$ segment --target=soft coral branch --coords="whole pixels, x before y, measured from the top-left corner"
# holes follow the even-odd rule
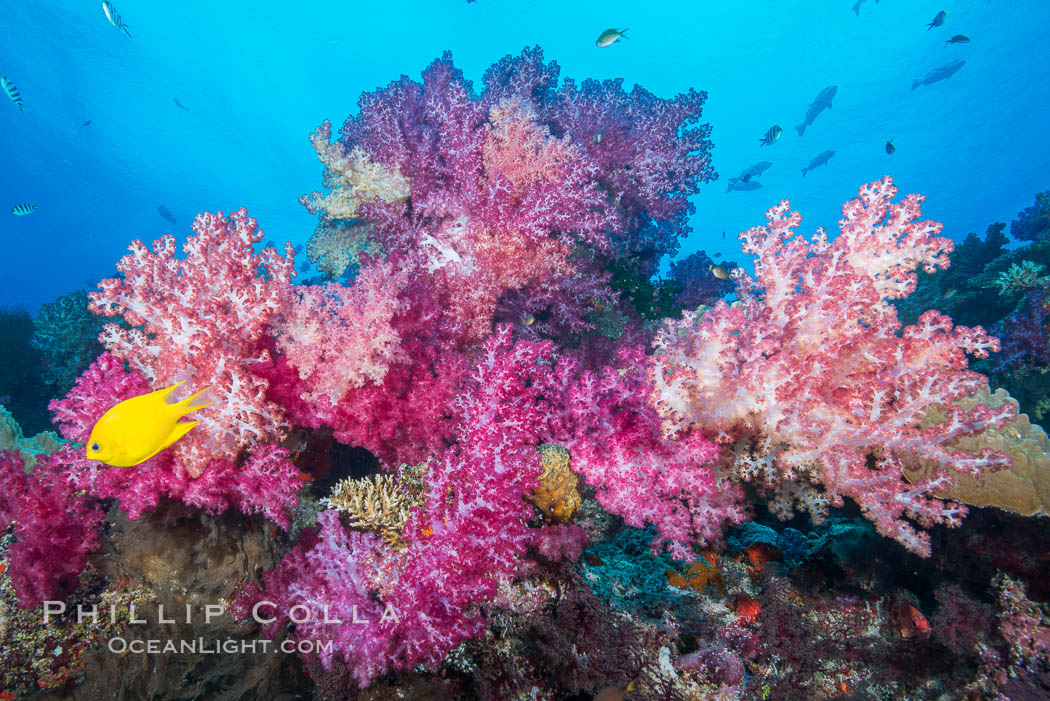
[[[767,212],[768,223],[740,234],[744,251],[755,257],[755,276],[736,272],[741,303],[734,309],[722,302],[702,317],[687,311],[680,320],[668,322],[658,338],[651,366],[655,401],[669,435],[696,428],[722,440],[748,435],[775,455],[780,480],[812,480],[822,485],[831,504],[840,506],[845,496],[857,501],[882,534],[895,538],[918,554],[929,555],[929,538],[902,520],[907,515],[924,527],[938,522],[956,526],[965,508],[931,498],[953,472],[978,473],[1007,465],[1007,456],[989,450],[971,454],[949,447],[954,438],[1009,419],[1009,407],[964,409],[953,402],[988,385],[985,377],[967,369],[967,352],[982,358],[999,345],[980,328],[953,327],[950,319],[932,310],[904,330],[890,301],[913,291],[917,266],[929,270],[945,266],[952,242],[936,237],[941,225],[919,219],[921,197],[911,196],[895,205],[896,189],[888,177],[860,188],[860,197],[844,205],[839,236],[831,242],[820,229],[810,242],[794,234],[801,218],[785,201]],[[904,480],[898,454],[916,454],[938,467],[928,481],[910,486]],[[944,420],[923,429],[918,425],[935,408]]]

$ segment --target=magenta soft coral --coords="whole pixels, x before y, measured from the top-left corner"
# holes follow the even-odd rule
[[[260,513],[284,527],[288,526],[290,509],[298,502],[299,472],[291,462],[285,449],[273,444],[258,445],[239,463],[228,460],[215,459],[208,461],[202,475],[195,480],[172,454],[166,451],[133,468],[114,468],[86,459],[81,446],[87,439],[94,424],[108,409],[121,401],[149,391],[150,385],[141,374],[126,371],[117,356],[105,352],[80,377],[64,399],[51,401],[50,408],[63,436],[74,443],[63,447],[50,458],[62,464],[68,481],[74,486],[100,498],[116,498],[132,520],[144,511],[154,508],[162,497],[170,497],[214,513],[233,508],[246,513]]]
[[[16,453],[0,452],[0,521],[5,527],[13,521],[15,540],[7,550],[8,572],[22,608],[38,607],[44,600],[63,600],[76,589],[80,574],[86,565],[88,556],[98,548],[103,513],[93,498],[79,493],[64,480],[62,461],[54,456],[39,456],[32,473],[25,472],[22,458]]]
[[[988,385],[985,377],[967,369],[967,352],[982,358],[998,344],[980,328],[953,327],[949,318],[931,311],[903,330],[890,300],[911,294],[915,286],[915,269],[945,267],[952,243],[936,236],[942,225],[919,220],[921,197],[913,195],[894,205],[896,189],[887,177],[860,188],[860,197],[844,205],[839,236],[831,242],[821,229],[808,241],[794,234],[801,217],[784,201],[767,213],[768,223],[741,234],[745,252],[755,256],[755,278],[737,271],[739,305],[720,303],[702,317],[690,312],[666,325],[658,338],[650,367],[656,390],[653,396],[669,435],[696,428],[721,441],[749,438],[775,457],[775,484],[822,484],[824,499],[839,506],[847,496],[857,502],[883,535],[894,538],[918,554],[929,555],[929,537],[906,521],[907,516],[925,528],[939,522],[956,526],[966,507],[932,497],[956,471],[976,474],[1008,464],[1006,455],[987,451],[974,454],[949,448],[954,438],[1010,418],[1010,408],[964,410],[952,402]],[[910,485],[902,477],[904,455],[920,456],[938,467],[929,479]],[[923,429],[917,426],[933,408],[946,415],[943,421]]]
[[[328,345],[299,348],[252,367],[252,372],[268,381],[268,398],[280,405],[295,424],[313,428],[330,427],[337,441],[366,448],[388,465],[417,464],[441,452],[454,435],[455,420],[450,402],[467,374],[467,358],[457,343],[462,334],[437,303],[432,282],[425,276],[368,265],[340,303],[327,294],[326,303],[342,305],[335,309],[314,308],[311,312],[329,320],[328,325],[315,331]],[[293,332],[289,323],[311,323],[306,313],[293,311],[292,316],[277,321],[277,328],[288,344],[293,335],[305,333],[302,328]],[[384,342],[377,345],[367,335],[374,332],[400,341],[395,348]],[[369,358],[349,357],[344,348],[365,348]],[[323,297],[315,292],[304,292],[304,296]],[[369,308],[374,304],[393,315]],[[393,275],[378,274],[382,269]]]
[[[482,632],[487,624],[484,605],[496,598],[502,584],[528,571],[524,558],[530,550],[544,558],[578,557],[585,538],[576,526],[529,527],[534,510],[523,498],[536,487],[541,469],[537,446],[549,437],[547,422],[549,410],[544,393],[552,388],[551,343],[512,342],[510,328],[502,327],[483,347],[467,387],[456,403],[458,419],[457,444],[426,465],[426,502],[412,513],[402,532],[407,548],[397,552],[371,536],[347,532],[333,511],[319,516],[319,535],[302,540],[276,570],[263,576],[263,588],[247,590],[236,606],[244,614],[263,599],[279,603],[281,612],[301,603],[319,616],[328,603],[331,616],[351,621],[355,604],[361,618],[371,618],[372,624],[326,629],[313,624],[295,627],[295,638],[334,639],[334,654],[342,658],[362,687],[384,671],[438,663],[453,646]],[[398,620],[378,621],[389,605]]]
[[[243,208],[229,215],[206,213],[198,216],[192,225],[196,234],[183,244],[184,259],[176,258],[176,239],[168,234],[155,241],[151,250],[137,239],[116,266],[124,277],[103,280],[90,296],[92,310],[110,316],[121,315],[132,329],[109,323],[100,339],[107,349],[145,377],[153,390],[185,380],[190,391],[210,387],[214,405],[194,414],[201,424],[170,450],[190,475],[199,476],[212,459],[235,460],[242,448],[283,437],[287,425],[281,408],[265,399],[266,382],[249,371],[253,364],[268,360],[266,326],[281,307],[281,291],[295,274],[290,244],[285,258],[269,247],[256,254],[252,249],[264,236]]]
[[[559,378],[554,387],[562,388],[552,406],[552,422],[556,439],[570,449],[573,467],[596,491],[596,498],[609,512],[622,516],[628,526],[639,528],[655,524],[660,534],[652,543],[654,551],[666,543],[677,560],[694,560],[693,546],[719,540],[724,524],[740,522],[745,516],[740,488],[715,475],[712,467],[719,457],[719,449],[698,430],[683,431],[673,438],[664,438],[660,416],[649,401],[653,387],[646,373],[646,357],[640,348],[622,349],[613,365],[598,372],[577,373],[576,363],[566,357],[558,365]]]

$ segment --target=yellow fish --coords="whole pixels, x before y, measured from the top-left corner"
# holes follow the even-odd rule
[[[110,408],[93,427],[86,448],[86,457],[114,467],[130,467],[142,463],[173,444],[188,433],[198,421],[179,422],[180,418],[195,410],[209,406],[214,402],[200,403],[195,401],[210,388],[206,388],[178,403],[170,404],[165,400],[182,382],[173,386],[125,400]]]

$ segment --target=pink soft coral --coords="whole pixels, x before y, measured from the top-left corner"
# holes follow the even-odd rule
[[[301,483],[298,470],[292,465],[284,448],[271,444],[259,445],[239,464],[229,460],[215,459],[208,461],[202,475],[195,479],[168,450],[132,468],[114,468],[86,459],[81,445],[86,441],[94,424],[109,408],[123,400],[149,391],[149,383],[138,373],[125,371],[120,359],[105,352],[80,377],[64,399],[51,401],[50,406],[63,437],[78,444],[64,446],[51,458],[62,463],[68,481],[78,489],[83,489],[100,498],[117,498],[131,519],[135,519],[145,510],[154,508],[162,497],[170,497],[214,513],[233,508],[249,513],[260,513],[287,528],[289,511],[298,502],[297,493]]]
[[[280,309],[282,289],[295,274],[290,245],[286,245],[287,258],[268,247],[256,254],[252,248],[264,235],[242,207],[227,218],[220,213],[199,215],[192,225],[196,233],[183,244],[184,259],[176,259],[176,239],[168,234],[155,241],[151,251],[138,239],[130,246],[131,252],[116,264],[123,277],[103,280],[91,297],[91,310],[110,316],[122,315],[131,329],[108,323],[100,339],[107,349],[145,377],[153,390],[185,380],[190,390],[212,387],[210,396],[216,403],[194,415],[201,423],[171,450],[192,477],[200,476],[211,459],[235,460],[243,447],[283,437],[287,425],[281,408],[265,399],[266,382],[250,372],[251,365],[268,360],[265,326]]]
[[[524,498],[537,484],[541,470],[538,445],[548,438],[546,394],[554,389],[550,343],[512,342],[509,327],[503,327],[485,344],[469,384],[457,403],[459,421],[456,445],[426,466],[426,502],[413,511],[401,534],[407,546],[398,552],[372,536],[347,532],[333,511],[319,515],[319,535],[306,538],[272,571],[263,576],[263,588],[249,587],[236,604],[242,614],[264,599],[276,603],[280,613],[300,604],[313,612],[314,622],[295,626],[294,638],[333,640],[335,646],[320,659],[327,666],[333,654],[341,658],[362,687],[386,670],[438,663],[457,644],[481,633],[487,625],[486,605],[491,605],[504,584],[531,571],[525,556],[531,549],[544,558],[578,557],[586,538],[576,526],[529,527],[534,511]],[[331,617],[352,621],[354,608],[370,625],[319,626],[326,604]],[[398,619],[379,621],[387,606]],[[279,618],[270,628],[271,633],[284,621]]]
[[[44,600],[63,600],[76,589],[80,573],[86,565],[88,556],[99,546],[99,530],[103,522],[103,513],[93,498],[80,494],[63,479],[64,464],[55,456],[39,456],[32,473],[25,472],[22,458],[16,453],[0,452],[0,523],[5,527],[13,521],[15,541],[8,549],[9,573],[21,606],[27,608],[39,606]]]
[[[467,357],[455,342],[462,335],[442,312],[429,279],[421,275],[410,279],[401,290],[392,283],[409,276],[399,273],[387,285],[370,271],[349,290],[347,299],[363,303],[372,297],[383,308],[396,310],[388,322],[385,312],[376,313],[349,307],[316,313],[340,317],[334,329],[323,330],[323,336],[367,350],[371,359],[349,358],[338,346],[304,348],[253,366],[253,372],[269,383],[268,397],[279,404],[294,423],[312,428],[330,427],[337,441],[366,448],[389,466],[419,463],[443,451],[447,441],[453,440],[455,422],[451,401],[468,372]],[[400,338],[399,346],[374,345],[364,336],[369,330],[356,328],[355,319],[379,319],[379,332]],[[307,376],[291,364],[310,368]],[[306,365],[313,353],[319,359],[314,365]],[[349,367],[329,367],[334,363],[347,363]],[[329,297],[325,303],[337,303]],[[361,369],[375,370],[365,374]]]
[[[392,324],[395,314],[403,312],[408,302],[400,294],[407,282],[405,272],[396,272],[391,264],[377,260],[362,270],[351,287],[339,285],[287,287],[285,310],[275,327],[278,334],[277,346],[287,363],[295,369],[302,384],[301,398],[308,401],[317,401],[324,397],[333,404],[339,404],[352,388],[382,384],[391,364],[402,357],[399,334]]]
[[[798,484],[819,483],[831,505],[841,505],[845,496],[855,500],[880,531],[920,555],[929,555],[929,537],[903,519],[907,515],[924,527],[939,523],[957,525],[965,507],[931,497],[956,471],[976,473],[1006,465],[1007,456],[989,451],[973,454],[949,448],[954,438],[1010,418],[1010,408],[964,410],[952,402],[988,385],[985,377],[967,369],[966,352],[982,358],[998,344],[980,328],[953,327],[949,319],[931,310],[903,332],[891,299],[907,296],[915,287],[915,269],[945,267],[952,241],[936,237],[942,225],[919,220],[921,196],[910,195],[897,205],[890,202],[897,192],[889,177],[860,188],[860,198],[844,205],[840,236],[831,242],[820,229],[810,242],[794,234],[801,217],[784,201],[767,213],[768,223],[741,234],[744,251],[755,256],[755,278],[737,272],[741,304],[720,303],[701,317],[688,311],[680,320],[668,322],[658,337],[651,365],[655,401],[669,436],[695,428],[724,441],[748,436],[775,459],[771,482],[789,485],[785,493],[799,495]],[[928,480],[910,485],[902,478],[902,455],[911,453],[940,466]],[[948,418],[927,429],[918,425],[934,407]]]
[[[570,448],[573,468],[596,490],[596,498],[607,510],[623,517],[627,525],[637,528],[655,524],[660,534],[651,544],[654,550],[669,542],[673,556],[681,560],[694,559],[690,547],[719,539],[723,525],[744,520],[741,490],[712,472],[720,450],[697,430],[683,431],[672,439],[662,436],[661,417],[648,401],[653,388],[646,373],[646,359],[640,348],[622,348],[614,365],[597,372],[585,372],[575,379],[576,363],[566,359],[559,362],[557,387],[564,388],[558,400],[561,410],[554,417],[556,439]]]

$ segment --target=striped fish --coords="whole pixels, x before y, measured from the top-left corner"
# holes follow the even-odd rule
[[[123,30],[130,38],[131,36],[128,27],[114,7],[112,3],[107,0],[103,0],[102,5],[103,10],[107,18],[112,25],[118,29]]]
[[[37,209],[37,205],[26,203],[20,203],[11,208],[11,213],[16,216],[24,216],[30,214]]]
[[[770,128],[760,140],[760,146],[769,146],[777,142],[780,138],[783,132],[782,128],[778,125],[775,125]]]
[[[18,108],[20,112],[24,113],[23,101],[17,88],[6,76],[0,76],[0,86],[11,100]]]

